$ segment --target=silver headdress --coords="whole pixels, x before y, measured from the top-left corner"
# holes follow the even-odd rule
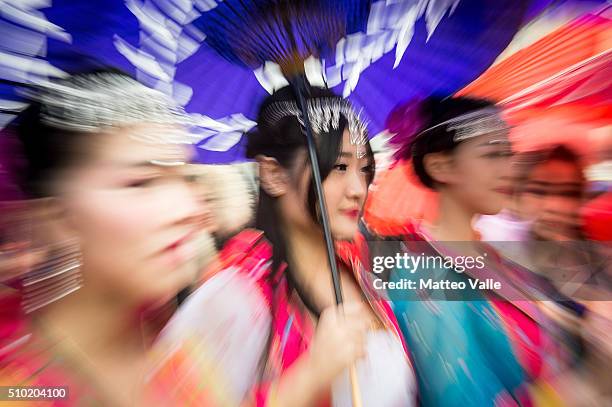
[[[500,114],[500,110],[497,107],[491,106],[458,116],[421,131],[414,139],[412,143],[413,147],[413,155],[420,153],[415,147],[417,142],[426,134],[438,128],[446,127],[447,132],[454,132],[453,141],[456,143],[480,136],[487,135],[497,134],[503,137],[507,135],[510,127],[503,119]]]
[[[504,135],[509,131],[509,125],[500,117],[500,112],[497,108],[491,107],[482,109],[466,114],[459,116],[448,121],[442,124],[448,124],[448,131],[455,131],[453,141],[458,142],[468,139],[485,135],[497,134]]]
[[[318,135],[322,133],[328,132],[332,129],[338,130],[341,115],[346,119],[351,143],[358,145],[365,145],[367,142],[367,126],[361,116],[361,112],[356,112],[348,101],[344,99],[327,97],[328,98],[315,98],[307,100],[308,115],[314,132]],[[284,101],[280,102],[276,102],[267,107],[263,114],[263,116],[267,122],[273,125],[286,117],[295,116],[300,124],[304,127],[304,122],[301,111],[295,101]]]
[[[139,123],[150,123],[174,125],[189,125],[191,121],[182,108],[169,97],[161,92],[147,87],[125,75],[108,72],[102,72],[86,75],[76,75],[65,80],[46,83],[34,91],[30,90],[25,92],[29,98],[41,104],[41,118],[44,123],[54,127],[72,131],[85,132],[99,132],[110,127],[123,126]],[[192,143],[195,139],[186,131],[167,132],[162,138],[156,137],[145,141],[175,143]]]

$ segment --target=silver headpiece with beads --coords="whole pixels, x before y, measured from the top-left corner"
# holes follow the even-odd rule
[[[365,145],[368,139],[367,126],[361,116],[361,112],[355,112],[352,105],[347,100],[339,98],[314,98],[307,100],[308,115],[314,132],[317,134],[328,132],[332,129],[337,130],[339,127],[340,117],[343,116],[347,121],[347,128],[349,132],[351,144]],[[264,120],[272,125],[276,124],[285,117],[294,116],[303,127],[304,123],[301,111],[295,101],[281,101],[272,104],[266,108],[263,114]]]
[[[100,132],[110,127],[123,126],[140,123],[152,123],[166,125],[191,125],[191,120],[184,110],[169,97],[161,92],[147,87],[126,75],[108,72],[72,76],[69,79],[46,83],[35,90],[25,91],[27,97],[41,104],[41,120],[50,126],[71,131],[84,132]],[[154,142],[179,143],[192,143],[197,140],[186,131],[169,132],[161,137],[150,138],[145,141]]]
[[[457,142],[484,135],[498,134],[502,135],[507,133],[510,129],[507,123],[501,118],[499,109],[493,107],[482,109],[456,117],[442,124],[447,124],[448,131],[456,131],[453,140]]]
[[[422,153],[422,148],[419,148],[419,142],[423,136],[436,129],[445,128],[446,132],[454,132],[453,142],[457,143],[480,136],[497,134],[502,137],[506,137],[511,127],[505,122],[501,116],[499,108],[491,106],[461,115],[453,118],[425,129],[416,135],[412,142],[412,156]]]

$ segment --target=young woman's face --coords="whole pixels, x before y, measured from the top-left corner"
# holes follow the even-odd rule
[[[361,157],[360,152],[365,151],[365,146],[351,143],[349,133],[346,129],[343,136],[340,154],[332,170],[323,183],[323,189],[330,220],[331,230],[335,239],[342,240],[348,240],[354,237],[358,229],[358,223],[368,191],[368,181],[371,177],[373,169],[372,159],[367,156]]]
[[[136,302],[159,300],[171,296],[194,280],[197,272],[194,260],[198,248],[196,242],[206,210],[197,199],[195,192],[184,176],[182,166],[168,164],[188,161],[188,150],[180,146],[168,144],[148,144],[132,136],[145,135],[155,132],[175,130],[151,125],[141,125],[93,137],[87,148],[92,148],[91,159],[62,176],[65,181],[59,186],[67,224],[78,236],[82,249],[85,284],[95,284],[117,294],[118,298],[130,299]]]
[[[332,234],[336,240],[347,240],[353,238],[358,229],[358,222],[367,194],[368,184],[373,168],[372,157],[363,157],[358,153],[364,150],[365,146],[351,143],[349,134],[346,130],[343,135],[340,153],[331,171],[323,182],[323,191],[329,216]],[[297,180],[287,183],[288,187],[282,198],[281,206],[284,218],[294,226],[307,230],[316,227],[320,229],[320,225],[314,225],[308,210],[308,193],[311,183],[311,171],[306,152],[299,154],[296,162],[300,163],[289,172],[288,179]]]
[[[452,154],[451,166],[453,174],[448,189],[455,197],[477,214],[496,214],[507,205],[512,191],[512,170],[511,163],[512,151],[507,135],[492,134],[481,136],[466,140],[456,147]]]

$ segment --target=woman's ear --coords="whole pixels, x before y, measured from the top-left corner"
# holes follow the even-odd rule
[[[423,159],[424,168],[427,173],[436,183],[443,184],[447,184],[452,182],[453,176],[452,155],[444,152],[439,152],[437,153],[431,153],[426,155]]]
[[[52,244],[77,237],[77,231],[74,225],[73,219],[71,219],[63,201],[58,198],[42,198],[29,201],[29,213],[33,228],[32,232],[36,234],[36,238],[40,244]]]
[[[279,163],[275,158],[262,155],[257,155],[255,158],[259,165],[259,175],[261,186],[267,194],[275,198],[283,195],[287,192],[288,186],[288,177],[287,172]]]

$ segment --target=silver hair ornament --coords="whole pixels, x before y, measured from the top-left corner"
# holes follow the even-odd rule
[[[100,132],[110,127],[123,126],[140,123],[152,123],[166,125],[191,125],[191,120],[184,110],[169,97],[161,92],[147,87],[127,76],[122,74],[102,72],[72,77],[66,80],[45,83],[36,90],[23,91],[29,98],[41,104],[41,120],[50,126],[70,131],[87,132]],[[197,141],[187,131],[169,132],[161,138],[148,137],[147,142],[190,143]]]
[[[454,142],[458,142],[485,135],[498,134],[504,134],[508,132],[509,128],[508,124],[501,118],[499,110],[495,108],[484,108],[452,119],[447,122],[449,131],[455,131]]]
[[[458,116],[428,128],[420,132],[414,139],[413,144],[424,135],[440,127],[447,126],[446,131],[454,131],[455,133],[453,140],[456,143],[479,136],[495,134],[507,134],[511,127],[501,118],[499,109],[495,107],[488,107]]]
[[[348,101],[340,98],[314,98],[307,101],[308,114],[313,131],[317,134],[329,132],[332,129],[337,130],[339,127],[340,117],[343,116],[347,121],[350,140],[351,144],[362,146],[367,143],[367,125],[362,119],[361,112],[357,113]],[[304,127],[304,122],[301,111],[295,101],[284,101],[280,102],[276,102],[267,107],[263,114],[264,120],[273,125],[277,123],[285,117],[295,116],[300,124]],[[360,152],[361,156],[366,152]]]

